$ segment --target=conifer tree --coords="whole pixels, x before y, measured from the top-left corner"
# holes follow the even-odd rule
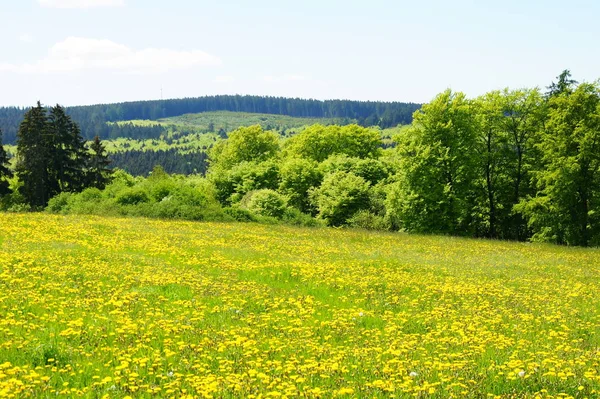
[[[48,166],[52,161],[52,136],[49,131],[46,111],[38,101],[37,105],[26,112],[17,134],[17,158],[16,173],[22,184],[19,189],[25,200],[31,207],[42,207],[46,205],[49,199],[58,192],[58,185],[54,177],[49,173]]]
[[[108,158],[105,148],[98,136],[95,136],[94,140],[90,146],[92,154],[88,161],[87,185],[91,187],[95,187],[103,190],[110,180],[112,172],[112,170],[108,167],[111,162]]]
[[[49,132],[53,141],[52,162],[49,166],[50,172],[59,186],[58,190],[62,192],[65,191],[77,192],[82,190],[85,185],[85,169],[88,162],[89,155],[87,150],[79,128],[65,112],[61,105],[57,105],[50,110],[48,121]]]
[[[9,185],[8,179],[12,177],[12,172],[9,168],[7,152],[4,150],[2,138],[2,132],[0,129],[0,197],[4,196],[11,193]]]

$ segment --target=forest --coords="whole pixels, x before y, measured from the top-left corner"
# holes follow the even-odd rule
[[[261,96],[222,95],[190,98],[132,102],[86,106],[67,107],[66,111],[80,127],[86,140],[92,140],[96,135],[101,139],[128,137],[135,139],[157,137],[162,133],[160,127],[152,126],[122,126],[106,123],[110,122],[134,120],[155,120],[187,114],[214,111],[225,111],[259,113],[311,118],[340,118],[354,121],[363,126],[379,126],[385,128],[410,123],[413,112],[419,108],[421,104],[394,102],[383,102],[336,100],[319,100]],[[0,108],[0,128],[4,133],[4,140],[7,145],[16,143],[18,127],[27,109],[14,107]]]
[[[196,168],[194,176],[170,175],[168,163],[155,167],[149,177],[136,177],[119,170],[113,173],[88,167],[89,161],[83,161],[82,173],[102,175],[102,184],[74,184],[59,176],[65,171],[55,161],[37,163],[39,180],[28,178],[27,145],[41,128],[49,138],[61,131],[53,121],[55,109],[50,113],[50,121],[37,130],[30,112],[44,113],[39,105],[28,112],[18,134],[16,177],[11,178],[6,157],[0,159],[0,181],[4,182],[4,196],[1,201],[5,209],[46,208],[49,212],[141,216],[198,220],[229,220],[308,225],[348,226],[361,228],[525,241],[538,241],[577,246],[600,246],[600,83],[575,82],[565,70],[545,93],[538,88],[494,91],[470,99],[463,93],[446,90],[414,113],[412,125],[399,131],[393,138],[395,145],[384,145],[381,130],[353,124],[343,126],[314,124],[287,138],[257,125],[237,129],[208,149],[208,159],[190,157],[188,162]],[[96,138],[96,158],[105,157],[103,145]],[[70,138],[72,142],[82,142],[76,128],[71,128]],[[147,162],[162,162],[157,158],[149,158]],[[77,159],[76,151],[68,159]],[[203,175],[205,160],[209,166]],[[40,150],[31,155],[37,159]],[[45,193],[42,199],[34,193]],[[62,143],[57,148],[69,148]]]

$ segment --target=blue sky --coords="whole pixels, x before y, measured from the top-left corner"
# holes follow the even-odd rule
[[[600,2],[575,0],[569,2],[549,0],[466,1],[310,0],[297,1],[109,0],[1,0],[0,5],[2,45],[0,55],[0,105],[33,105],[38,99],[47,104],[76,105],[160,98],[162,86],[164,98],[190,97],[211,94],[256,94],[325,99],[336,98],[367,100],[426,102],[447,87],[476,96],[493,89],[546,86],[565,68],[570,69],[577,80],[592,81],[600,78],[600,23]]]

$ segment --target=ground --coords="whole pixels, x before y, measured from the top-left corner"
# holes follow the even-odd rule
[[[599,362],[600,336],[600,250],[529,244],[322,228],[312,229],[237,223],[202,223],[37,214],[0,214],[0,397],[308,397],[484,398],[489,397],[597,397],[600,389]]]

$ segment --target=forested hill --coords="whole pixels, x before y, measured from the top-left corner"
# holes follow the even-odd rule
[[[360,124],[366,126],[378,125],[384,128],[412,122],[412,113],[422,105],[413,103],[336,100],[322,100],[260,96],[220,95],[192,98],[129,102],[123,103],[68,107],[67,111],[81,127],[85,139],[91,139],[96,135],[106,139],[111,128],[105,123],[138,119],[154,120],[186,114],[213,111],[230,111],[286,115],[297,117],[330,118],[345,118],[356,121]],[[26,109],[9,107],[0,109],[0,128],[4,133],[4,141],[9,144],[15,142],[18,128]]]

